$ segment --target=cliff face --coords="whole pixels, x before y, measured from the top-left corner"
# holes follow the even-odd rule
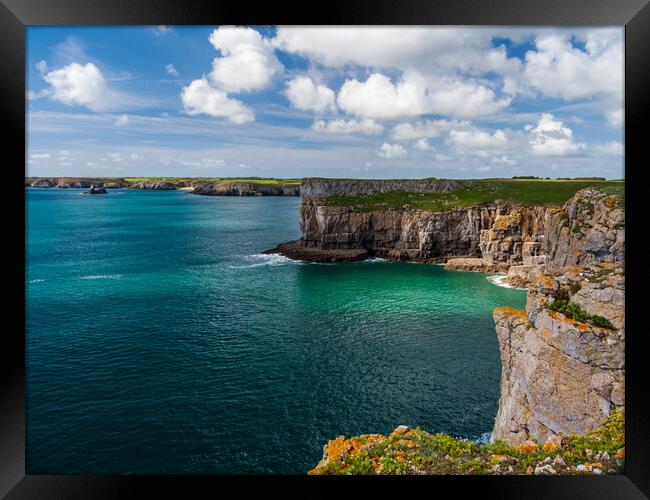
[[[502,362],[501,391],[499,408],[491,438],[517,443],[532,438],[543,441],[553,434],[572,432],[583,433],[596,427],[606,420],[613,409],[624,407],[624,283],[622,263],[604,263],[584,268],[568,268],[554,276],[539,274],[530,285],[526,311],[500,308],[493,311]]]
[[[372,255],[400,260],[427,260],[452,256],[480,256],[479,245],[481,230],[491,226],[500,211],[497,207],[485,207],[473,209],[464,209],[432,214],[408,210],[384,210],[368,212],[360,212],[350,208],[325,206],[317,199],[303,198],[301,205],[301,217],[302,241],[304,246],[326,250],[338,250],[365,249]]]
[[[625,222],[623,201],[618,197],[591,189],[581,190],[559,210],[549,210],[544,220],[545,243],[543,251],[547,256],[547,264],[552,268],[570,265],[587,265],[599,262],[620,262],[624,261]]]
[[[413,210],[406,206],[400,209],[360,211],[352,207],[330,206],[323,201],[323,196],[353,196],[366,189],[373,193],[394,189],[416,189],[420,192],[448,192],[454,189],[454,181],[418,181],[356,181],[347,187],[343,181],[331,182],[303,182],[300,222],[302,233],[300,244],[304,247],[329,251],[361,249],[372,255],[399,260],[426,261],[444,261],[456,258],[463,259],[450,262],[449,267],[457,269],[476,269],[506,272],[511,265],[523,264],[540,253],[546,208],[518,206],[507,202],[436,212]]]
[[[545,266],[534,268],[529,272],[529,287],[526,311],[496,308],[494,315],[502,362],[501,392],[499,409],[492,438],[516,442],[531,438],[542,440],[556,432],[584,432],[597,426],[607,419],[611,410],[624,407],[624,212],[621,199],[595,190],[584,190],[579,192],[560,209],[547,210],[544,220],[544,239],[541,251],[545,254]]]
[[[288,185],[267,185],[256,183],[234,182],[228,182],[224,183],[204,183],[196,185],[191,194],[219,196],[299,196],[301,187]]]
[[[140,181],[142,182],[137,182],[129,186],[131,189],[144,190],[173,190],[177,189],[177,186],[170,182],[164,181]]]

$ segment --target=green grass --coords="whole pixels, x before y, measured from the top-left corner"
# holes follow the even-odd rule
[[[201,183],[247,183],[260,185],[279,186],[300,186],[300,179],[287,179],[265,178],[256,177],[228,178],[215,178],[161,177],[128,177],[124,179],[129,183],[141,182],[164,181],[170,182],[174,184],[178,184],[184,182],[191,182],[196,184]]]
[[[547,307],[551,310],[560,313],[568,318],[583,323],[590,323],[598,327],[611,329],[615,329],[609,320],[599,315],[591,315],[584,311],[578,304],[564,300],[556,300]]]
[[[613,409],[608,420],[599,427],[582,435],[563,435],[560,449],[546,449],[540,444],[533,450],[520,448],[500,440],[484,445],[443,434],[430,434],[418,428],[399,434],[393,433],[373,445],[343,455],[317,470],[319,474],[361,474],[365,475],[382,474],[527,474],[539,464],[551,463],[556,473],[571,474],[581,473],[574,468],[579,465],[598,461],[603,473],[622,473],[624,466],[624,458],[618,454],[625,445],[624,432],[624,413]],[[565,465],[560,465],[550,462],[559,456]]]
[[[460,207],[476,206],[498,200],[511,202],[525,206],[548,205],[556,206],[561,205],[571,198],[576,192],[587,187],[593,187],[608,193],[623,196],[625,183],[618,181],[547,180],[487,179],[485,180],[460,180],[461,187],[453,192],[445,193],[417,193],[401,191],[394,191],[371,195],[345,196],[330,196],[325,198],[325,204],[331,206],[352,207],[361,212],[402,207],[406,205],[413,209],[438,212]]]
[[[299,186],[301,181],[297,179],[262,178],[258,177],[240,178],[216,178],[168,177],[126,177],[122,178],[112,177],[62,177],[65,182],[86,181],[98,183],[118,183],[127,187],[132,184],[140,182],[169,182],[175,185],[190,182],[194,184],[205,183],[249,183],[255,185],[278,186]],[[26,177],[26,181],[33,182],[42,178],[60,178],[59,177]]]

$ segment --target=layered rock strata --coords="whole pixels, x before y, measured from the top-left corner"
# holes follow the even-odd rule
[[[493,311],[502,364],[501,386],[499,408],[491,439],[503,439],[515,444],[532,438],[542,442],[553,434],[574,432],[581,434],[602,424],[613,409],[624,408],[624,342],[625,336],[624,313],[624,277],[622,264],[606,262],[586,267],[557,268],[553,274],[538,274],[529,286],[526,311],[500,307]],[[562,308],[552,306],[555,301],[561,301]]]
[[[217,196],[298,196],[300,193],[300,187],[291,185],[268,185],[255,183],[235,182],[226,182],[222,183],[202,183],[195,186],[191,194]]]
[[[526,206],[500,201],[469,207],[462,207],[436,212],[412,209],[408,206],[375,210],[361,210],[354,206],[341,206],[328,203],[328,197],[383,193],[393,190],[420,192],[450,192],[457,188],[457,181],[429,179],[422,180],[358,181],[304,179],[301,186],[300,226],[302,231],[301,239],[275,251],[292,258],[300,251],[307,260],[349,260],[344,251],[365,251],[366,255],[398,260],[426,262],[445,262],[447,269],[455,270],[509,273],[506,280],[514,286],[525,287],[534,273],[558,266],[621,260],[624,246],[624,213],[621,198],[593,189],[581,190],[562,207],[540,206]],[[327,252],[327,258],[319,256],[319,252]]]

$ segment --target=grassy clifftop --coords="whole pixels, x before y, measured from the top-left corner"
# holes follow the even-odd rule
[[[437,212],[455,208],[473,206],[501,200],[527,206],[544,205],[561,205],[571,198],[578,190],[591,187],[613,194],[624,196],[624,181],[576,180],[487,179],[484,180],[459,180],[460,188],[450,192],[417,193],[401,191],[393,191],[369,195],[345,196],[329,196],[324,199],[324,203],[329,206],[351,207],[359,211],[369,211],[387,209],[396,209],[408,204],[409,208]]]
[[[217,182],[232,183],[236,182],[269,185],[300,185],[300,179],[280,179],[276,178],[242,177],[237,178],[225,177],[128,177],[26,177],[26,181],[35,181],[41,179],[49,179],[53,178],[60,179],[66,182],[84,181],[103,182],[116,182],[121,181],[127,184],[139,182],[154,182],[163,181],[175,184],[190,183]]]
[[[58,180],[65,184],[70,184],[78,182],[101,184],[106,184],[110,187],[128,187],[137,183],[144,183],[167,182],[179,187],[190,186],[194,186],[200,184],[221,184],[244,183],[255,185],[273,186],[277,187],[284,186],[290,186],[294,187],[300,185],[300,179],[288,179],[266,178],[255,177],[229,178],[224,177],[220,178],[172,177],[26,177],[25,182],[27,186],[41,179]]]
[[[189,183],[193,184],[208,183],[247,183],[255,185],[280,186],[300,186],[300,179],[288,179],[266,178],[255,177],[227,178],[196,178],[156,177],[128,177],[123,179],[128,183],[165,181],[174,184],[178,184]]]
[[[575,435],[553,436],[544,443],[526,441],[518,446],[511,446],[503,440],[484,445],[442,434],[430,434],[418,428],[410,429],[401,425],[389,436],[375,434],[358,436],[347,439],[342,436],[326,444],[323,460],[309,474],[359,474],[364,475],[387,474],[485,474],[494,475],[517,474],[605,474],[622,473],[624,469],[624,414],[614,410],[607,421],[600,427],[582,436]]]

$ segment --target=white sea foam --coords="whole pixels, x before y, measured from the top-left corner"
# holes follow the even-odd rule
[[[481,434],[481,436],[477,439],[474,442],[479,445],[485,445],[490,443],[491,436],[491,432],[488,432]]]
[[[119,279],[123,277],[123,275],[121,274],[112,274],[108,275],[90,275],[82,276],[78,279],[88,280],[107,279]]]
[[[372,257],[362,261],[362,262],[367,263],[374,263],[387,262],[388,260],[384,258],[376,257]]]
[[[40,283],[45,281],[45,279],[33,279],[28,281],[30,282],[28,283]]]
[[[487,279],[492,283],[499,286],[506,288],[511,288],[521,290],[526,290],[526,288],[521,288],[512,286],[506,281],[507,275],[505,274],[498,274],[496,275],[488,276]]]
[[[293,263],[300,263],[301,261],[291,259],[279,254],[254,254],[243,257],[247,261],[251,263],[239,266],[229,266],[233,269],[241,269],[265,266],[278,266]]]

